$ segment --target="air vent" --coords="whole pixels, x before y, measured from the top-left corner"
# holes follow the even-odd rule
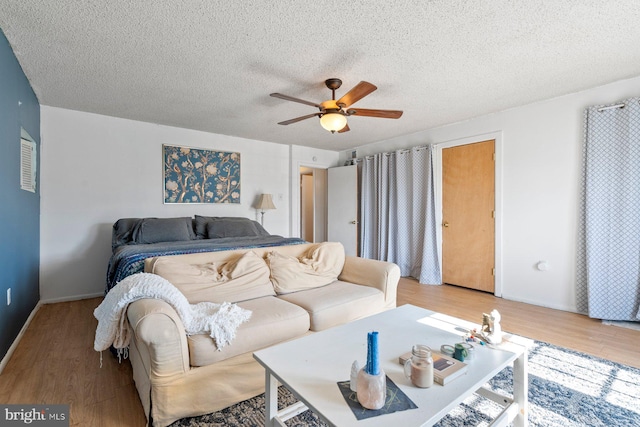
[[[21,148],[20,153],[20,181],[21,189],[35,193],[36,191],[36,174],[37,166],[36,161],[37,157],[36,148],[36,144],[32,141],[21,138],[20,147]]]

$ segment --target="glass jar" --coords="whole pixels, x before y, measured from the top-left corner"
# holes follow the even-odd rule
[[[425,345],[414,345],[412,348],[412,357],[406,361],[404,366],[405,376],[411,379],[413,385],[420,388],[427,388],[433,385],[434,378],[433,371],[433,361],[430,348]]]

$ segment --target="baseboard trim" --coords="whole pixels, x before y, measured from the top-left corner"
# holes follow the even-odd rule
[[[0,373],[1,375],[5,367],[18,345],[20,341],[38,310],[39,310],[42,304],[39,300],[38,302],[32,311],[15,339],[5,355],[0,362]]]
[[[563,304],[549,304],[548,301],[543,301],[533,300],[525,298],[521,298],[512,296],[503,292],[502,297],[504,299],[528,304],[552,309],[580,314],[575,307],[571,307]]]
[[[99,297],[103,297],[105,292],[96,293],[64,297],[46,299],[39,301],[43,304],[49,304],[63,302],[67,302],[81,300],[94,298]]]

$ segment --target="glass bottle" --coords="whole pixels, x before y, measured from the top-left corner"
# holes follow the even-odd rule
[[[421,388],[427,388],[433,385],[434,378],[433,369],[433,361],[430,348],[425,345],[414,345],[412,348],[412,357],[406,361],[404,366],[405,376],[411,379],[414,386]]]

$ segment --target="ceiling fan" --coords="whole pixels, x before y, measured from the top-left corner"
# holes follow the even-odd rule
[[[319,104],[282,94],[278,93],[271,93],[269,96],[313,106],[319,109],[319,112],[280,122],[277,124],[284,125],[295,123],[313,117],[320,117],[320,123],[323,128],[333,133],[342,133],[350,130],[347,121],[347,116],[363,116],[370,117],[399,119],[402,115],[404,111],[396,110],[383,110],[373,109],[349,108],[350,106],[377,89],[375,85],[365,81],[359,83],[337,101],[335,98],[335,91],[342,85],[342,81],[337,78],[330,78],[325,81],[325,85],[332,91],[332,98]]]

